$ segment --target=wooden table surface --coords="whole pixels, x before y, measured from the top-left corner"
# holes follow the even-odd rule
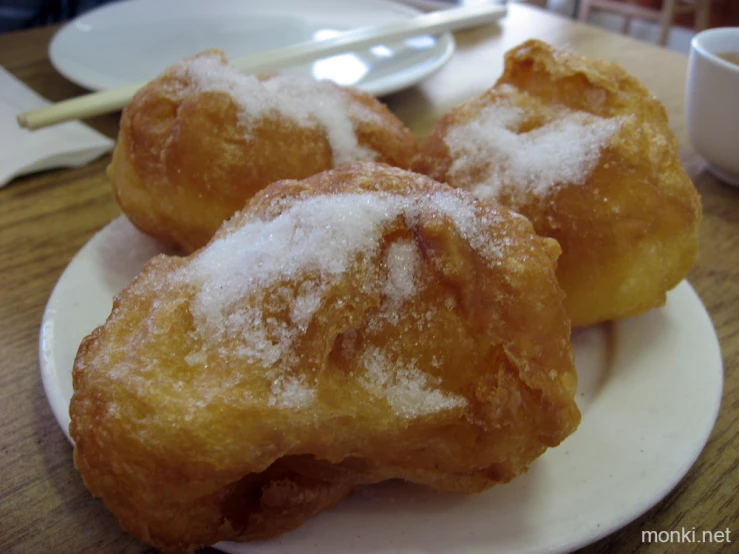
[[[113,516],[87,492],[72,463],[72,449],[57,424],[46,401],[38,366],[39,326],[46,301],[65,266],[91,236],[119,213],[104,172],[109,156],[81,168],[50,171],[18,179],[0,191],[0,479],[0,551],[31,553],[123,552],[138,553],[152,550],[120,531]],[[701,195],[704,208],[700,258],[688,277],[710,314],[722,348],[725,380],[721,412],[708,444],[689,473],[667,497],[641,517],[610,536],[579,551],[585,553],[738,552],[739,536],[724,544],[642,544],[641,530],[726,529],[739,534],[739,511],[737,467],[739,443],[739,190],[720,183],[703,169],[701,160],[688,146],[683,115],[684,89],[687,61],[685,56],[580,24],[528,7],[513,4],[500,24],[484,26],[457,34],[458,50],[448,65],[419,85],[389,97],[386,102],[420,139],[427,134],[442,113],[488,88],[501,72],[503,51],[533,36],[590,56],[617,61],[633,73],[664,102],[681,148],[682,161]],[[84,92],[56,73],[47,58],[47,47],[55,28],[0,35],[0,64],[48,99],[59,100]],[[94,119],[89,124],[112,137],[116,136],[119,113]]]

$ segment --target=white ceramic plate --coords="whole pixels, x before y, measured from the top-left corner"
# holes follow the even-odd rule
[[[717,416],[722,390],[722,360],[715,332],[700,300],[686,281],[669,294],[667,305],[638,318],[575,331],[573,339],[580,381],[577,399],[584,416],[578,432],[537,460],[526,475],[477,496],[446,495],[394,481],[359,491],[332,510],[318,515],[300,528],[271,541],[246,544],[222,543],[217,547],[229,553],[270,554],[285,553],[358,554],[403,553],[424,554],[565,553],[603,537],[639,516],[665,496],[687,472],[704,446]],[[162,249],[156,242],[135,230],[123,216],[104,228],[78,253],[62,275],[51,296],[41,326],[40,359],[43,382],[51,407],[63,430],[68,434],[68,408],[72,394],[71,371],[78,343],[110,314],[112,297],[136,275],[145,261]]]
[[[406,19],[422,13],[412,7],[383,0],[127,0],[104,5],[83,15],[64,26],[54,37],[50,45],[49,56],[54,67],[68,79],[88,89],[101,90],[149,80],[161,73],[171,63],[209,48],[222,48],[230,59],[316,38],[327,38],[339,32],[358,27],[380,25]],[[390,93],[412,85],[442,67],[453,54],[455,46],[452,35],[448,33],[436,37],[426,35],[403,41],[380,44],[371,48],[324,59],[290,69],[284,72],[334,80],[339,84],[356,86],[378,96]],[[506,9],[501,7],[501,17]]]

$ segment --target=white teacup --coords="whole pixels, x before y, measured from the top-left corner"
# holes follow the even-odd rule
[[[708,169],[723,181],[739,187],[739,27],[712,28],[699,33],[692,39],[690,52],[686,96],[686,110],[688,135],[695,150],[706,160]],[[721,57],[734,52],[736,63]]]

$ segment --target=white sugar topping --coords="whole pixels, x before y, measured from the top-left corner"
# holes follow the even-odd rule
[[[305,381],[301,376],[273,374],[267,376],[272,379],[271,392],[268,402],[268,406],[273,406],[290,409],[300,409],[309,407],[315,399],[315,391]]]
[[[362,362],[366,371],[362,382],[369,392],[386,399],[395,413],[410,418],[466,406],[468,402],[464,397],[440,390],[438,380],[418,369],[414,364],[410,364],[406,367],[399,367],[385,356],[382,351],[376,348],[369,348],[362,354]]]
[[[421,214],[447,218],[465,240],[492,264],[499,263],[510,243],[507,238],[491,239],[488,227],[495,212],[486,215],[475,212],[475,199],[450,189],[413,199],[400,195],[372,192],[323,195],[291,200],[282,213],[269,220],[252,220],[214,240],[179,270],[173,279],[194,292],[190,307],[196,333],[206,350],[226,349],[227,354],[264,367],[271,386],[270,405],[298,409],[312,403],[315,394],[308,383],[297,379],[291,370],[300,366],[295,347],[321,308],[327,293],[342,275],[365,262],[373,264],[394,221],[404,228],[413,228]],[[413,297],[420,289],[418,278],[422,256],[415,241],[405,238],[388,243],[382,268],[371,281],[361,283],[362,291],[384,295],[385,311]],[[411,367],[402,368],[396,377],[391,377],[389,367],[378,373],[380,365],[375,364],[374,382],[382,384],[392,404],[405,414],[415,402],[422,402],[418,410],[445,409],[459,405],[460,399],[452,399],[431,388],[433,384],[423,373]],[[195,353],[187,359],[193,362],[200,360],[200,354]]]
[[[255,122],[264,118],[277,117],[287,118],[298,126],[310,128],[320,127],[324,129],[333,152],[335,165],[374,160],[378,157],[374,151],[358,143],[353,121],[371,121],[379,116],[359,102],[353,102],[331,83],[290,76],[278,76],[262,81],[252,75],[246,75],[231,66],[223,63],[216,53],[207,53],[174,65],[174,71],[192,83],[186,93],[210,91],[227,93],[240,108],[240,121],[247,139]]]
[[[481,109],[477,117],[466,123],[452,127],[445,139],[453,161],[449,172],[452,182],[469,189],[479,197],[494,198],[506,187],[528,191],[540,196],[546,195],[553,186],[561,184],[583,184],[598,163],[602,149],[621,126],[622,121],[618,118],[607,119],[562,107],[555,111],[553,119],[541,126],[525,132],[519,132],[527,118],[525,112],[505,97]]]
[[[323,195],[296,201],[277,217],[268,221],[254,220],[215,240],[179,272],[179,279],[196,286],[197,292],[190,307],[201,335],[217,341],[230,337],[242,337],[242,357],[261,361],[268,366],[273,365],[288,352],[296,336],[304,332],[321,303],[323,294],[327,287],[361,258],[367,259],[377,253],[386,227],[398,217],[405,217],[411,224],[422,210],[431,210],[450,218],[463,237],[493,264],[504,255],[505,237],[500,241],[491,241],[485,228],[490,222],[475,213],[472,200],[463,198],[451,191],[412,199],[394,194],[370,193]],[[405,299],[414,292],[414,276],[419,254],[411,240],[389,245],[387,260],[388,274],[386,282],[374,284],[395,300]],[[289,314],[289,322],[274,315],[285,311]]]
[[[261,349],[272,349],[273,343],[268,338],[279,338],[278,343],[288,342],[293,331],[304,331],[316,309],[320,306],[322,289],[330,278],[344,273],[358,253],[372,254],[378,246],[383,224],[401,213],[402,204],[373,194],[356,195],[316,196],[296,203],[282,214],[269,221],[252,221],[212,243],[194,259],[187,270],[188,278],[202,286],[191,309],[205,330],[213,336],[243,334],[247,338],[261,337],[257,343],[268,341]],[[291,325],[287,327],[264,318],[256,299],[263,299],[267,293],[273,303],[290,309]],[[292,290],[289,283],[303,281],[300,290]],[[266,323],[269,331],[258,332]]]
[[[414,295],[416,290],[415,277],[420,261],[420,254],[414,241],[408,240],[396,241],[389,247],[386,258],[386,263],[388,270],[388,277],[384,291],[387,297],[391,299],[393,304],[399,304]]]

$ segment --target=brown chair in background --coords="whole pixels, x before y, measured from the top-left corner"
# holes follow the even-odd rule
[[[708,27],[711,0],[662,0],[661,8],[651,8],[637,4],[635,0],[581,0],[578,16],[579,20],[586,22],[591,9],[598,9],[625,16],[622,33],[629,34],[631,21],[634,17],[656,22],[660,24],[659,45],[666,46],[670,30],[675,20],[676,16],[682,13],[691,12],[695,13],[694,27],[697,32]]]
[[[546,8],[547,6],[547,0],[522,0],[523,2],[528,4],[537,6],[542,8]]]

